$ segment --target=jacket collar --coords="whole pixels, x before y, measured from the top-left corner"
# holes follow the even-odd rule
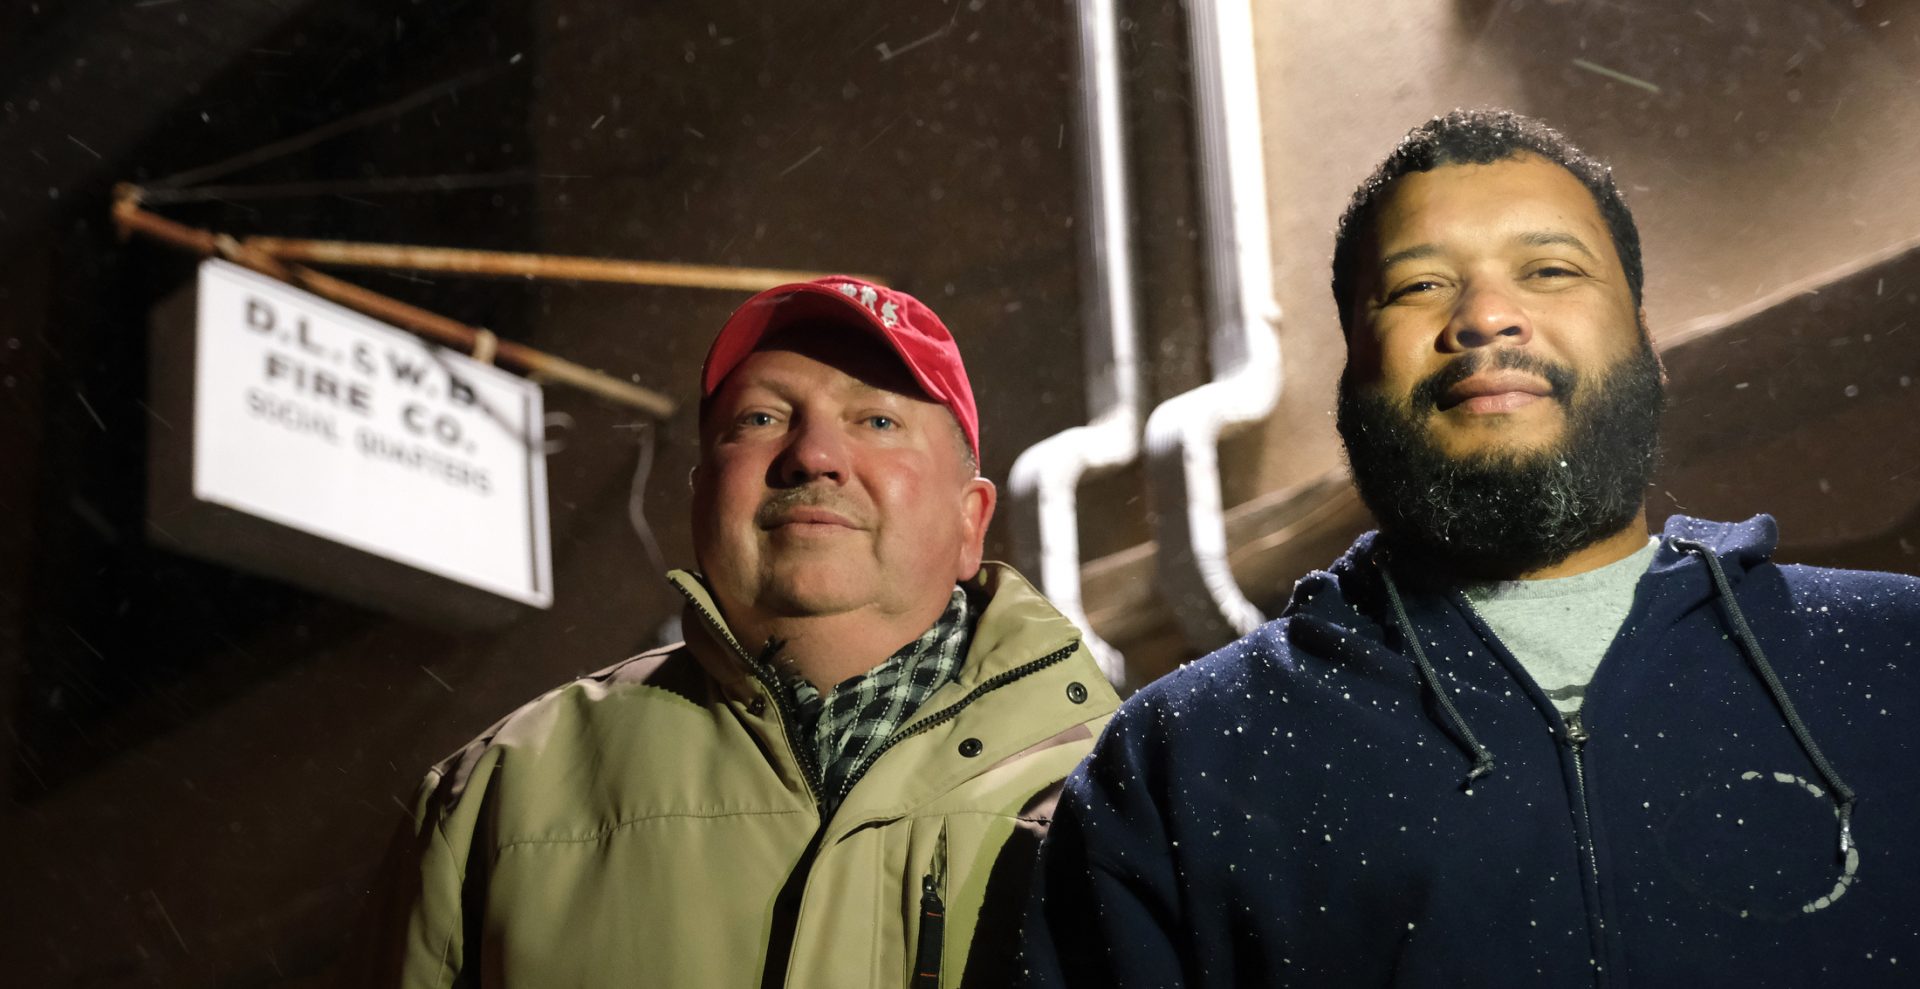
[[[675,569],[667,574],[668,581],[687,601],[683,612],[682,629],[687,646],[709,675],[719,682],[730,697],[749,697],[762,692],[748,664],[752,655],[727,626],[716,602],[700,575],[690,571]]]
[[[838,835],[867,822],[898,817],[996,766],[1004,759],[1113,713],[1120,700],[1081,644],[1079,630],[1016,571],[1003,563],[987,562],[976,577],[961,585],[981,612],[958,678],[930,695],[907,723],[909,730],[932,718],[936,722],[876,760],[836,812],[831,830]],[[749,669],[750,655],[733,634],[698,574],[675,570],[668,577],[688,602],[684,629],[689,649],[730,697],[749,704],[754,696],[771,700],[770,692]],[[761,738],[788,763],[796,762],[789,743],[769,723]],[[982,742],[978,756],[960,755],[958,743],[971,737]],[[1032,667],[1058,655],[1042,669]],[[765,718],[777,705],[766,703]]]
[[[959,678],[927,698],[891,749],[873,764],[836,814],[829,839],[866,824],[900,818],[1005,762],[1067,733],[1093,734],[1087,725],[1113,713],[1119,699],[1082,645],[1079,630],[1019,574],[1003,564],[989,564],[965,587],[984,607]]]
[[[1080,643],[1080,631],[1017,571],[1003,563],[987,562],[973,579],[961,585],[981,610],[970,649],[955,686],[968,691],[1029,661]]]
[[[971,645],[955,683],[966,691],[1027,661],[1079,642],[1079,629],[1045,599],[1023,576],[1006,564],[987,561],[975,577],[961,585],[979,613]],[[748,664],[755,653],[735,637],[701,576],[688,570],[672,570],[667,578],[688,602],[682,631],[709,673],[724,684],[753,679]]]

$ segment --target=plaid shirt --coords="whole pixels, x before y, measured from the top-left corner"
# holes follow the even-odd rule
[[[849,783],[868,765],[875,750],[900,729],[937,687],[956,679],[973,632],[971,609],[964,592],[956,586],[946,610],[927,632],[869,671],[836,685],[824,698],[810,682],[789,674],[781,678],[801,713],[800,735],[812,738],[821,768],[820,793],[823,814],[830,814],[844,796]]]

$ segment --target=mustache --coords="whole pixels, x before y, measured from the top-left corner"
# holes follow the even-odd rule
[[[1445,395],[1450,389],[1474,375],[1490,369],[1516,370],[1537,375],[1547,381],[1551,388],[1550,397],[1564,406],[1568,404],[1578,381],[1578,375],[1568,367],[1519,350],[1501,348],[1490,351],[1485,349],[1473,351],[1455,360],[1417,383],[1410,394],[1411,410],[1417,414],[1437,412]]]
[[[795,508],[808,507],[823,508],[844,517],[858,527],[867,527],[866,515],[826,488],[816,484],[780,490],[769,496],[755,512],[754,523],[763,530],[780,524]]]

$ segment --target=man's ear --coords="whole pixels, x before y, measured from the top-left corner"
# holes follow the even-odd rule
[[[1344,355],[1343,375],[1354,376],[1357,380],[1370,381],[1377,380],[1381,374],[1382,356],[1382,347],[1370,324],[1363,319],[1366,302],[1357,298],[1353,305],[1355,311],[1343,329]]]
[[[997,489],[990,480],[977,476],[965,482],[961,493],[960,506],[963,541],[955,581],[970,580],[979,570],[984,558],[984,539],[997,503]]]
[[[1663,360],[1658,349],[1654,344],[1645,309],[1643,305],[1637,309],[1636,314],[1639,330],[1648,349],[1653,355],[1659,371],[1659,380],[1663,387],[1669,385],[1669,377]]]

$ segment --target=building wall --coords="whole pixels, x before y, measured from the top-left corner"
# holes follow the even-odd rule
[[[1288,488],[1341,465],[1329,410],[1344,351],[1326,284],[1334,224],[1351,191],[1408,128],[1453,106],[1504,105],[1548,120],[1589,151],[1611,160],[1641,229],[1647,273],[1645,303],[1656,340],[1694,320],[1722,313],[1920,234],[1920,196],[1915,195],[1912,163],[1920,152],[1920,120],[1910,112],[1920,73],[1920,8],[1907,1],[1716,0],[1680,5],[1634,0],[1605,4],[1570,0],[1424,0],[1366,7],[1255,0],[1273,225],[1286,388],[1249,486],[1261,492]]]

